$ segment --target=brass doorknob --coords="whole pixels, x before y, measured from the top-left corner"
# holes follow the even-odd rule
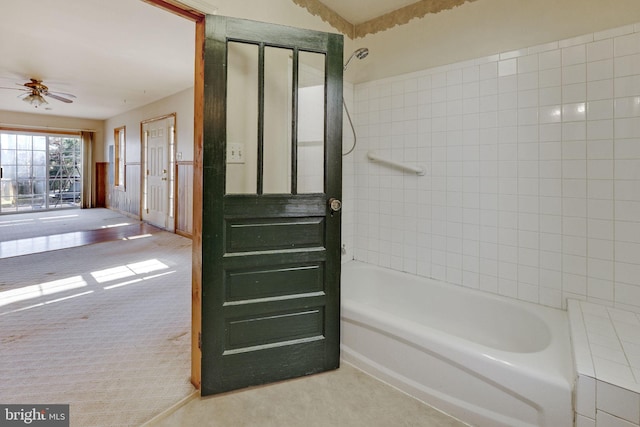
[[[329,205],[330,209],[334,212],[337,212],[341,210],[341,201],[338,199],[334,198],[330,198],[329,201]]]

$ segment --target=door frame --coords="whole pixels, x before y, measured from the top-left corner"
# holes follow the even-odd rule
[[[172,113],[144,120],[140,122],[141,148],[141,158],[140,195],[140,214],[143,219],[145,215],[144,206],[146,202],[147,192],[145,186],[148,184],[145,178],[148,161],[147,150],[148,152],[147,141],[147,137],[144,132],[144,126],[154,122],[172,118],[173,122],[174,142],[172,150],[169,143],[167,149],[169,168],[173,168],[173,191],[174,197],[172,203],[172,209],[174,213],[173,220],[167,211],[167,221],[168,231],[175,232],[176,226],[176,207],[177,199],[175,195],[177,192],[177,182],[176,178],[177,168],[177,163],[175,159],[177,144],[176,138],[177,134],[177,113]],[[170,190],[169,182],[167,180],[167,190]],[[169,192],[167,191],[167,202],[169,201]],[[169,228],[169,221],[173,222]],[[169,208],[169,202],[166,207]],[[172,164],[171,159],[174,159]]]
[[[205,33],[205,14],[189,7],[174,0],[141,0],[143,1],[189,20],[195,23],[195,62],[194,85],[194,121],[193,198],[192,259],[192,305],[191,316],[192,320],[191,335],[191,382],[197,389],[201,389],[201,355],[199,340],[201,332],[202,284],[202,194],[203,160],[202,155],[203,147],[204,111],[204,55]]]

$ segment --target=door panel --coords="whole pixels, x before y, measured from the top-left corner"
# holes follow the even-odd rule
[[[340,213],[329,210],[328,199],[341,197],[341,158],[342,36],[216,16],[208,16],[206,23],[203,165],[202,286],[202,394],[206,395],[338,368],[339,362],[339,327]],[[319,86],[322,100],[315,111],[323,132],[316,132],[314,145],[321,154],[313,166],[300,155],[304,150],[298,140],[300,90],[312,85]],[[299,186],[300,170],[309,167],[320,177],[314,185]],[[314,58],[310,63],[318,67],[314,80],[303,74],[300,58]]]
[[[285,296],[301,292],[305,294],[316,294],[323,291],[324,285],[324,265],[320,263],[310,264],[286,264],[252,268],[244,268],[239,270],[227,269],[225,280],[225,298],[228,304],[241,301]]]

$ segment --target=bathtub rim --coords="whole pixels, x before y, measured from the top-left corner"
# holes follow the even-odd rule
[[[359,270],[378,271],[404,280],[394,280],[394,286],[410,286],[417,281],[437,288],[440,292],[453,293],[456,297],[462,294],[472,295],[474,299],[489,300],[499,308],[503,306],[520,311],[524,311],[527,318],[536,324],[532,324],[538,333],[536,339],[544,341],[536,345],[534,349],[517,349],[516,346],[508,345],[495,349],[510,353],[535,353],[543,350],[551,344],[552,335],[552,329],[560,321],[566,323],[566,319],[559,320],[557,316],[565,317],[564,311],[496,294],[481,290],[448,283],[429,278],[357,261],[347,262],[347,268],[342,268],[348,273]],[[476,340],[472,338],[460,337],[466,340],[493,349],[492,345],[486,344],[487,340]],[[346,301],[355,302],[347,297],[341,291],[341,298]],[[503,338],[495,334],[492,338]],[[478,314],[487,315],[486,311]],[[551,323],[547,317],[553,318]],[[539,333],[545,334],[540,338]],[[460,336],[453,333],[454,336]]]
[[[344,328],[350,323],[358,327],[364,327],[392,338],[407,343],[421,351],[470,370],[479,379],[485,378],[491,383],[497,383],[512,395],[533,403],[532,407],[546,407],[545,415],[554,411],[553,401],[546,393],[552,389],[555,396],[562,396],[563,405],[567,404],[569,412],[573,413],[573,393],[576,376],[576,370],[573,361],[568,315],[566,311],[534,304],[482,291],[444,283],[418,276],[352,260],[343,269],[363,268],[376,270],[380,269],[397,277],[406,276],[410,279],[442,287],[455,286],[459,291],[479,293],[480,297],[494,299],[532,311],[546,323],[551,331],[551,341],[548,346],[540,351],[528,353],[516,353],[487,347],[479,343],[451,335],[429,326],[421,326],[412,320],[388,313],[381,309],[346,298],[342,298],[341,317]],[[394,377],[392,369],[380,366],[342,341],[341,348],[344,359],[357,366],[364,364],[363,370],[426,403],[432,404],[433,396],[406,379]],[[488,409],[477,408],[472,410],[454,406],[457,414],[462,410],[495,421],[490,414],[498,414]],[[528,378],[548,384],[546,388],[536,389],[529,386]],[[444,401],[440,410],[449,413],[451,402]],[[551,319],[541,316],[540,312],[547,314]],[[349,286],[343,281],[342,286]],[[424,399],[427,394],[431,399]]]

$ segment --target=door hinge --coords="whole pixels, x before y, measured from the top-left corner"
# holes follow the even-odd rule
[[[202,350],[202,334],[200,331],[198,334],[198,349]]]

